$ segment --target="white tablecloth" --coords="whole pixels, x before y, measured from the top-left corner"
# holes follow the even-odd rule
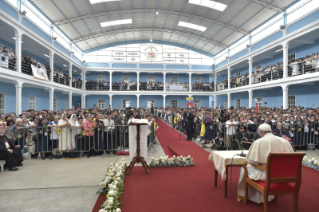
[[[222,178],[222,180],[226,180],[227,176],[226,175],[226,165],[241,165],[246,161],[246,157],[235,156],[233,155],[240,154],[241,152],[241,150],[236,150],[238,151],[212,151],[210,155],[209,156],[209,160],[213,161],[215,166],[215,168],[221,176]],[[249,150],[245,150],[244,153],[247,154]],[[232,160],[233,157],[233,162]]]

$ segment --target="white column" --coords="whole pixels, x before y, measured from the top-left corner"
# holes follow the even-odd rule
[[[139,81],[140,83],[139,76],[139,72],[137,72],[137,91],[139,91]]]
[[[289,77],[288,76],[288,46],[284,46],[283,49],[283,78]]]
[[[69,63],[69,78],[70,78],[69,82],[69,86],[72,87],[72,63]]]
[[[218,91],[217,90],[217,74],[215,70],[214,75],[214,92]],[[215,100],[214,99],[214,101],[215,101]]]
[[[189,73],[189,92],[191,92],[192,82],[192,73]]]
[[[114,95],[110,94],[109,95],[109,105],[111,105],[111,110],[113,108],[112,103],[112,96]]]
[[[72,92],[69,92],[69,108],[67,109],[71,109],[72,107]]]
[[[231,67],[228,67],[228,89],[231,89],[231,79],[230,81],[231,77]]]
[[[163,107],[165,108],[166,107],[165,104],[166,95],[163,95]]]
[[[214,95],[214,103],[213,108],[214,110],[217,106],[217,95]]]
[[[166,73],[164,71],[163,76],[164,89],[164,93],[166,90]],[[164,106],[165,108],[165,105]]]
[[[16,115],[20,115],[22,112],[22,85],[21,85],[17,83],[15,87],[16,87]]]
[[[252,83],[252,79],[251,78],[253,70],[253,60],[251,57],[249,60],[249,85],[253,84]]]
[[[253,108],[253,90],[249,90],[248,93],[249,91],[249,110],[252,106]]]
[[[50,53],[50,72],[51,70],[50,77],[50,81],[53,82],[54,81],[53,76],[54,78],[54,53]]]
[[[86,106],[86,94],[82,94],[81,99],[81,108],[84,108],[85,110]]]
[[[20,35],[16,35],[15,38],[15,46],[16,62],[16,68],[17,72],[22,72],[21,64],[22,58],[21,60],[22,54],[22,48],[21,41],[21,37]]]
[[[141,96],[137,95],[136,94],[137,98],[137,108],[139,108],[139,97]]]
[[[228,108],[232,107],[231,106],[231,93],[227,93],[228,103]]]
[[[288,109],[288,89],[289,91],[288,86],[284,87],[283,88],[283,109]]]
[[[86,71],[83,70],[82,73],[82,90],[86,90]]]
[[[112,72],[109,72],[110,76],[110,91],[112,91]]]
[[[49,91],[49,110],[52,111],[54,110],[54,104],[53,106],[54,102],[54,88],[50,88]]]

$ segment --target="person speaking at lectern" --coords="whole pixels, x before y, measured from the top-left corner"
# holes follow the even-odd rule
[[[261,124],[258,128],[258,133],[260,134],[261,138],[253,142],[247,154],[247,158],[248,166],[247,164],[248,175],[250,179],[257,181],[266,181],[266,170],[259,170],[249,164],[264,166],[266,164],[269,153],[293,153],[294,151],[292,147],[289,142],[285,139],[272,134],[271,126],[267,124]],[[248,185],[248,200],[258,203],[263,203],[263,194],[254,188]],[[243,178],[244,176],[244,169],[241,167],[238,188],[238,201],[244,200],[244,193],[245,195]],[[270,201],[275,197],[273,196],[269,196],[268,199]]]

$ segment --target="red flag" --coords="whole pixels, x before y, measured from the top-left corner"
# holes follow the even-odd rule
[[[257,104],[256,102],[255,113],[258,113],[258,109]]]

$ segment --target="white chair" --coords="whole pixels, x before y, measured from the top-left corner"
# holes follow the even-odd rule
[[[1,170],[0,169],[1,173],[4,169],[4,165],[6,164],[6,161],[4,160],[0,160],[0,164]]]

